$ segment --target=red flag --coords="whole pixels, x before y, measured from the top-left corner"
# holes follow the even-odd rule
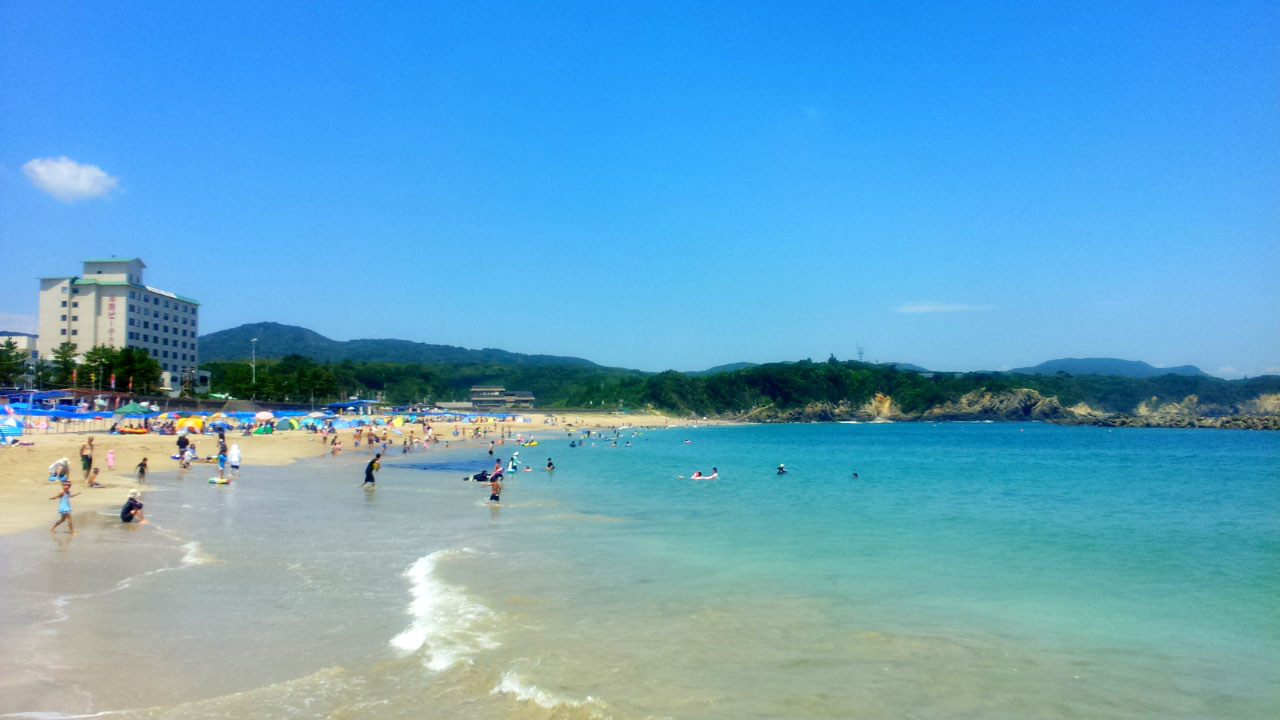
[[[129,376],[128,387],[131,392],[132,391],[133,385],[133,376]]]
[[[75,387],[77,382],[77,378],[78,370],[73,368],[72,381],[72,386]]]
[[[116,389],[116,376],[113,372],[110,377],[110,384],[113,391]]]

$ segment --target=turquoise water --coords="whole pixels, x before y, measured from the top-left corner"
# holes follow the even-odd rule
[[[240,483],[220,488],[162,471],[145,499],[154,525],[125,531],[103,518],[68,546],[36,534],[0,538],[6,557],[31,556],[1,599],[23,607],[3,629],[42,660],[0,706],[0,712],[91,713],[120,710],[127,717],[260,717],[972,718],[1275,717],[1280,707],[1280,434],[955,423],[951,424],[813,425],[623,430],[617,448],[602,440],[572,450],[564,433],[534,429],[542,445],[519,450],[536,471],[510,476],[500,508],[486,503],[487,488],[459,479],[491,463],[481,447],[391,456],[374,491],[358,490],[364,455],[251,471]],[[126,615],[145,644],[102,650]],[[714,482],[687,479],[714,466],[721,472]],[[550,455],[557,472],[541,470]]]

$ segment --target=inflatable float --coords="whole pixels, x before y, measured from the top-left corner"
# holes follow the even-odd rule
[[[230,478],[223,478],[211,477],[208,481],[209,483],[214,484],[224,485],[230,483]]]

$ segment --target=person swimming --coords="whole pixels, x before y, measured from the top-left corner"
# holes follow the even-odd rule
[[[712,480],[718,478],[718,469],[714,466],[710,475],[705,475],[700,471],[696,471],[691,475],[691,479],[700,480]]]
[[[780,464],[777,469],[776,472],[777,475],[781,475],[788,474],[784,464]]]

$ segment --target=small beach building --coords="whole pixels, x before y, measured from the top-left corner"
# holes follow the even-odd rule
[[[531,408],[535,400],[533,393],[526,391],[507,391],[504,386],[484,385],[472,387],[470,393],[471,407],[478,411],[488,411],[515,408]]]

